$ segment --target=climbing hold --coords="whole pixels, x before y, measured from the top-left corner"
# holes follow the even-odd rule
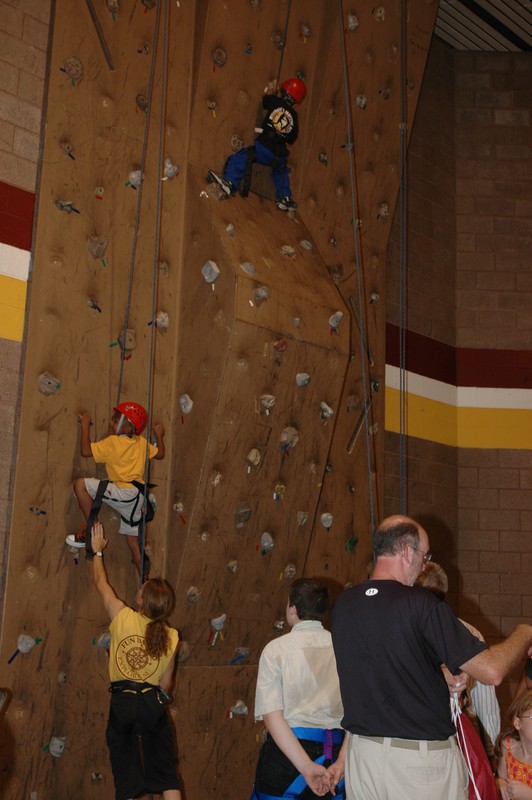
[[[322,151],[318,154],[318,158],[319,162],[326,166],[328,165],[328,157],[326,152]]]
[[[282,501],[286,492],[286,486],[281,483],[277,483],[274,488],[273,495],[273,499],[277,502]]]
[[[383,6],[379,6],[372,9],[372,13],[374,17],[374,19],[378,22],[384,22],[385,20],[385,10]]]
[[[144,43],[138,47],[137,50],[137,54],[145,55],[149,55],[150,48],[148,44]]]
[[[179,403],[181,410],[183,414],[187,415],[191,412],[193,405],[193,401],[188,394],[182,394],[179,399]]]
[[[376,379],[372,379],[370,384],[373,392],[378,392],[379,390],[379,381]]]
[[[359,22],[357,17],[353,12],[348,12],[347,17],[347,26],[348,30],[352,32],[356,30],[359,26]]]
[[[277,340],[273,345],[273,349],[277,352],[284,352],[287,350],[288,346],[288,341],[285,339],[280,339],[282,340]]]
[[[261,554],[264,555],[271,551],[274,547],[274,541],[272,535],[266,531],[261,534],[260,546]]]
[[[280,437],[280,441],[281,449],[286,452],[288,450],[294,448],[297,444],[299,440],[299,433],[295,427],[291,426],[285,428],[282,432]]]
[[[179,165],[173,163],[170,158],[166,158],[164,162],[163,180],[173,179],[179,172]]]
[[[292,563],[288,563],[285,568],[284,571],[284,578],[287,580],[292,580],[294,577],[296,573],[296,565]]]
[[[214,283],[220,274],[220,270],[215,262],[209,259],[202,267],[201,272],[206,282],[210,283]]]
[[[240,716],[246,716],[248,713],[248,708],[244,701],[239,699],[230,709],[231,713]]]
[[[301,23],[300,28],[300,36],[304,41],[305,44],[309,37],[310,39],[311,33],[310,27],[306,23]]]
[[[223,633],[222,633],[227,617],[228,616],[224,613],[216,618],[212,618],[210,622],[211,622],[212,629],[209,638],[209,643],[213,646],[215,645],[219,635],[223,640]]]
[[[228,236],[233,237],[235,233],[235,227],[233,223],[229,223],[226,227],[226,232],[230,235]]]
[[[261,455],[258,449],[254,448],[250,450],[246,458],[247,461],[250,467],[258,467],[261,460]]]
[[[68,201],[56,200],[55,204],[59,211],[64,211],[69,214],[72,213],[80,214],[80,210],[75,207],[73,201]]]
[[[62,756],[63,754],[66,742],[66,736],[52,736],[49,743],[48,748],[49,752],[53,757],[58,758]]]
[[[94,772],[90,774],[91,783],[95,784],[100,783],[103,781],[103,774],[98,772]]]
[[[231,150],[235,152],[243,148],[244,145],[244,141],[242,137],[236,134],[232,134],[230,142]]]
[[[97,646],[107,651],[110,647],[111,641],[111,635],[109,631],[107,631],[100,635],[97,641]]]
[[[70,79],[74,82],[80,80],[83,75],[83,66],[80,60],[73,57],[68,57],[64,62],[61,71],[67,74]]]
[[[166,277],[169,273],[169,266],[167,260],[162,261],[158,263],[158,268],[161,275]]]
[[[95,198],[102,201],[105,190],[103,186],[96,186],[94,192]]]
[[[377,293],[372,293],[370,296],[370,304],[372,304],[378,302],[380,299],[380,295]]]
[[[353,551],[355,548],[358,542],[358,538],[354,535],[347,540],[345,547],[345,550],[349,552]]]
[[[311,241],[304,239],[300,241],[300,245],[305,249],[309,251],[313,249],[313,245]]]
[[[123,352],[128,353],[136,348],[136,335],[134,329],[125,329],[127,330],[122,330],[117,338],[117,340]]]
[[[297,525],[300,527],[304,526],[308,520],[309,516],[309,512],[303,511],[297,511],[296,517],[297,521]]]
[[[130,172],[128,176],[128,181],[125,185],[129,185],[133,188],[136,188],[140,186],[143,180],[144,176],[140,169],[137,169]]]
[[[301,327],[302,321],[303,320],[299,317],[294,317],[294,324],[296,328],[297,328]]]
[[[326,512],[321,514],[320,521],[323,526],[327,531],[331,528],[333,521],[333,515],[330,513]]]
[[[280,50],[284,49],[285,41],[282,34],[280,30],[275,30],[272,36],[272,42],[275,48]]]
[[[374,436],[378,434],[379,430],[379,424],[380,423],[376,422],[374,423],[368,427],[368,430],[369,434]]]
[[[234,515],[235,525],[238,528],[244,527],[244,526],[249,520],[251,516],[251,508],[245,501],[241,501],[243,502],[238,503],[235,509]]]
[[[351,496],[354,496],[356,492],[356,488],[354,483],[349,483],[347,489],[348,487],[348,491]]]
[[[135,97],[137,108],[146,113],[148,110],[148,98],[144,94],[140,93]]]
[[[335,248],[337,247],[337,241],[333,234],[328,239],[328,244]]]
[[[66,141],[64,141],[60,143],[61,150],[69,157],[73,160],[75,160],[75,156],[73,154],[73,149],[71,143]]]
[[[197,586],[191,586],[188,590],[186,596],[187,601],[192,604],[197,603],[201,595],[201,593]]]
[[[391,95],[391,89],[388,87],[383,87],[382,89],[377,92],[382,96],[384,100],[388,100]]]
[[[106,0],[106,5],[108,10],[113,14],[117,13],[119,10],[119,0]]]
[[[212,487],[216,487],[220,484],[223,479],[223,475],[221,471],[217,470],[215,470],[212,475],[210,480]]]
[[[320,417],[323,423],[327,421],[334,415],[334,411],[328,405],[325,401],[322,401],[319,408],[320,412]]]
[[[365,110],[367,105],[367,99],[366,95],[362,94],[358,94],[356,98],[356,103],[357,107],[363,110]]]
[[[254,265],[250,262],[246,261],[247,262],[241,262],[240,264],[240,268],[247,274],[251,276],[255,275],[256,273],[256,269]]]
[[[215,67],[221,68],[225,65],[227,60],[227,56],[226,52],[223,48],[218,46],[219,47],[214,48],[212,52],[212,57],[213,63]]]
[[[63,685],[67,682],[68,678],[68,673],[65,671],[60,671],[58,675],[57,681],[59,685]]]
[[[258,9],[260,6],[261,0],[251,0],[251,5],[253,9]]]
[[[290,245],[282,245],[280,249],[281,255],[292,258],[295,257],[296,253],[295,249]]]
[[[42,394],[47,395],[53,395],[58,393],[61,385],[59,380],[46,371],[38,376],[38,389]]]
[[[21,634],[18,638],[17,643],[17,648],[12,655],[8,660],[8,664],[12,663],[12,662],[19,653],[25,654],[31,651],[35,645],[41,642],[43,640],[40,638],[34,638],[30,636],[25,634]]]
[[[286,621],[282,619],[279,619],[274,623],[273,628],[276,631],[281,632],[285,629]]]
[[[337,329],[344,316],[342,311],[337,311],[330,317],[328,322],[330,327],[335,330]]]
[[[207,108],[211,111],[213,118],[216,118],[216,111],[217,105],[216,101],[212,100],[207,100]]]
[[[298,387],[303,387],[307,385],[310,381],[310,375],[307,373],[297,373],[296,376],[296,383]]]
[[[336,188],[335,193],[336,198],[339,202],[343,200],[345,196],[345,188],[343,184],[339,183]]]
[[[379,206],[378,214],[377,215],[377,219],[383,219],[387,218],[389,214],[389,210],[388,203],[384,202],[382,202]]]
[[[142,1],[142,5],[148,10],[155,8],[157,0],[140,0]]]
[[[266,416],[268,416],[270,412],[274,407],[276,403],[276,397],[268,394],[263,394],[259,399],[262,413]]]
[[[253,300],[258,307],[263,302],[268,299],[269,295],[269,288],[265,286],[256,286],[253,291]]]
[[[36,506],[30,506],[29,509],[30,512],[37,516],[44,515],[46,515],[46,511]]]
[[[232,560],[227,563],[227,568],[232,574],[236,574],[238,566],[238,561],[236,560]]]
[[[103,236],[98,236],[94,235],[89,237],[86,247],[89,253],[96,259],[102,259],[104,256],[107,248],[108,242],[107,238]]]
[[[184,503],[182,499],[177,499],[174,503],[172,507],[173,511],[181,515],[184,509]]]
[[[159,311],[156,316],[155,320],[155,324],[157,328],[164,330],[168,329],[170,323],[169,314],[163,311]]]

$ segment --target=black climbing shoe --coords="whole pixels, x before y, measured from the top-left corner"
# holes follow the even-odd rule
[[[207,179],[209,183],[216,182],[221,189],[228,198],[233,192],[233,185],[228,181],[211,170],[209,170],[207,174]]]

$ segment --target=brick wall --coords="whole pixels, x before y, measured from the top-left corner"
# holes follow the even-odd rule
[[[39,149],[39,138],[45,74],[50,10],[50,0],[4,0],[0,5],[0,152],[0,181],[31,191],[35,190]]]

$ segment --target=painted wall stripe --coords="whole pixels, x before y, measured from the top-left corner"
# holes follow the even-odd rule
[[[28,280],[30,260],[30,252],[9,245],[0,243],[0,274],[22,280]]]
[[[0,242],[27,251],[31,251],[33,218],[35,199],[35,194],[0,181]]]
[[[22,341],[24,325],[27,285],[27,281],[3,275],[0,275],[0,338],[16,341]]]

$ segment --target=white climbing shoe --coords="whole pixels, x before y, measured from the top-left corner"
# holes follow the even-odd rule
[[[297,208],[297,204],[293,201],[291,197],[284,197],[286,198],[281,198],[276,201],[276,206],[278,209],[286,212],[294,210]]]
[[[207,174],[207,179],[209,183],[216,182],[228,198],[233,192],[233,185],[228,181],[211,170],[209,170]]]

